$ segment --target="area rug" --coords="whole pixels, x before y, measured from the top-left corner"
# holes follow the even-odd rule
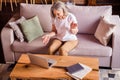
[[[99,70],[100,72],[100,80],[120,80],[120,70],[116,70],[106,69],[101,69]]]

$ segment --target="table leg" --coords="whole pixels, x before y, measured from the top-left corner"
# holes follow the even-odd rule
[[[0,11],[2,11],[2,0],[0,0]]]
[[[54,2],[54,0],[52,0],[52,5]]]
[[[17,7],[17,1],[15,0],[15,4]]]
[[[10,0],[11,10],[13,13],[13,7],[12,0]]]
[[[75,5],[75,0],[73,0],[73,4]]]
[[[47,0],[45,0],[45,4],[47,4]]]
[[[6,0],[5,1],[5,7],[6,5]]]
[[[21,79],[24,80],[31,80],[29,79]]]
[[[33,4],[35,4],[35,1],[37,0],[33,0]]]
[[[11,80],[17,80],[17,78],[13,77],[11,77]],[[22,80],[31,80],[29,79],[19,79]]]
[[[30,3],[33,4],[33,2],[34,1],[30,0]]]
[[[16,78],[11,77],[11,80],[16,80]]]
[[[26,0],[27,5],[28,4],[28,0]]]
[[[43,4],[43,0],[41,0],[42,5]]]

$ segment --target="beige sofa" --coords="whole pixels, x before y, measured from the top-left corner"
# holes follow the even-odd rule
[[[77,35],[79,42],[78,46],[69,53],[69,55],[76,56],[86,56],[95,57],[99,58],[99,66],[106,67],[116,68],[120,68],[120,59],[120,19],[118,15],[112,15],[112,7],[110,6],[75,6],[73,5],[69,6],[68,4],[69,11],[73,13],[76,17],[78,21],[79,31]],[[44,54],[48,53],[48,51],[49,43],[48,45],[44,45],[42,42],[41,37],[40,37],[36,39],[30,43],[24,42],[20,42],[15,38],[14,33],[12,29],[8,27],[7,23],[3,29],[2,28],[1,37],[4,55],[6,63],[13,63],[18,60],[19,56],[23,53],[28,53],[26,52],[35,53],[40,53]],[[25,16],[23,17],[28,18],[35,16],[36,14],[39,18],[40,23],[44,31],[45,32],[49,32],[51,29],[50,10],[51,5],[45,5],[31,4],[27,4],[21,3],[20,8],[20,15],[14,16],[9,20],[9,22],[17,19],[21,16]],[[117,28],[116,29],[113,34],[111,40],[107,46],[102,45],[94,36],[94,34],[99,23],[101,15],[102,16],[110,17],[111,22],[115,23]]]

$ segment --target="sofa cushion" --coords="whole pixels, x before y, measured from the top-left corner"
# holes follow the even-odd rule
[[[23,16],[27,18],[30,18],[36,15],[38,16],[40,23],[44,31],[51,31],[51,26],[52,24],[51,23],[50,10],[51,5],[43,5],[33,4],[29,4],[21,3],[20,6],[20,16]]]
[[[78,23],[79,33],[83,33],[94,34],[99,23],[100,17],[102,16],[106,16],[107,17],[111,16],[112,12],[112,6],[75,6],[71,5],[73,6],[68,6],[69,11],[75,15],[78,21]]]
[[[47,48],[48,46],[42,43],[42,38],[40,37],[36,39],[30,43],[24,42],[20,43],[19,41],[15,40],[12,45],[11,47],[13,51],[17,52],[20,53],[18,52],[23,53],[28,53],[26,52],[35,53],[48,53],[47,50],[48,52]]]
[[[108,43],[114,30],[115,30],[115,26],[116,28],[115,24],[114,24],[110,22],[106,19],[104,18],[106,17],[101,17],[101,19],[96,31],[94,35],[95,35],[96,39],[98,39],[102,44],[106,46]]]
[[[77,55],[82,56],[93,56],[96,57],[94,56],[99,57],[105,57],[113,55],[112,54],[112,48],[109,46],[103,46],[94,36],[94,35],[80,34],[77,35],[79,42],[78,46],[69,53],[69,55],[75,55],[79,56]]]
[[[24,21],[25,22],[19,23],[21,24],[21,28],[28,42],[30,42],[37,38],[38,38],[38,37],[43,35],[43,31],[39,22],[39,20],[37,16],[34,17],[29,19]]]
[[[27,20],[22,16],[21,18],[15,21],[7,23],[11,26],[8,27],[11,27],[15,33],[16,36],[20,42],[23,42],[24,41],[24,37],[23,34],[20,29],[18,25],[24,21],[25,20]]]
[[[107,57],[112,55],[112,48],[108,46],[104,46],[100,44],[100,42],[96,39],[95,39],[94,35],[78,34],[77,36],[79,40],[79,42],[78,46],[69,53],[69,55],[78,56],[92,56],[96,57],[94,56],[99,57]],[[22,53],[26,52],[37,53],[48,53],[48,48],[50,44],[50,43],[46,45],[42,43],[42,38],[40,37],[36,39],[30,43],[24,42],[20,43],[19,41],[15,40],[11,47],[12,47],[13,51],[18,52],[22,52]]]

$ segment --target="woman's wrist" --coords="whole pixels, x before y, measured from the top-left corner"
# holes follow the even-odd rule
[[[57,34],[54,32],[50,32],[49,35],[51,37],[55,36]]]

